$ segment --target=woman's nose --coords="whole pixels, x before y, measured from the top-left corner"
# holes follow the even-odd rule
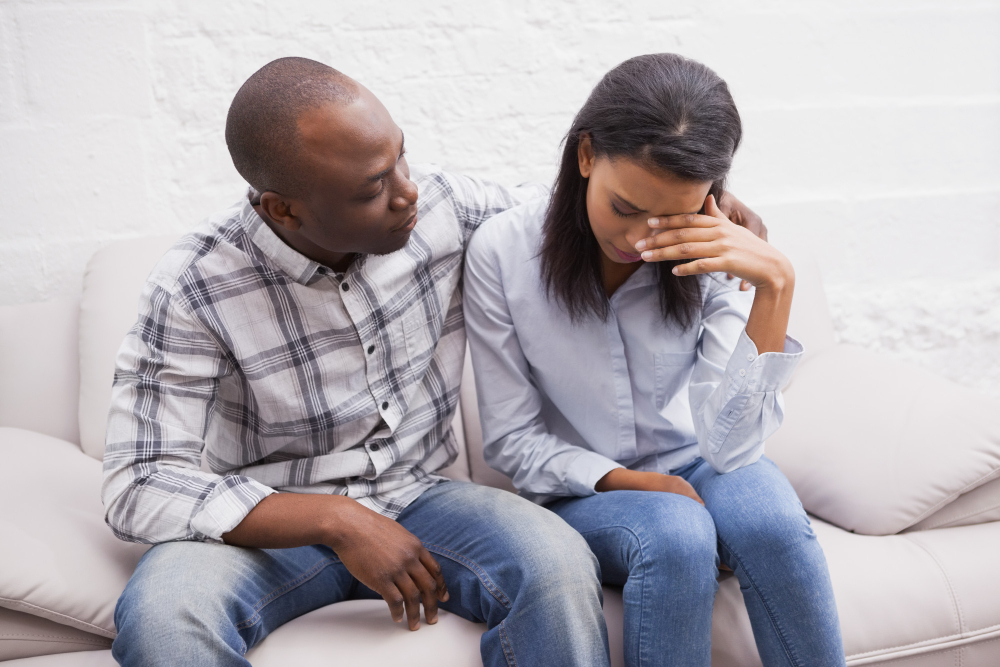
[[[633,249],[635,247],[635,243],[642,239],[647,238],[653,235],[655,230],[649,227],[645,222],[641,227],[638,226],[631,229],[625,235],[626,240]]]

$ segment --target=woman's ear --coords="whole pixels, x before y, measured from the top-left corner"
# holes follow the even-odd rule
[[[270,220],[277,225],[289,231],[297,231],[301,226],[301,222],[298,217],[293,214],[289,202],[285,200],[282,196],[274,192],[269,191],[260,195],[260,201],[259,206]]]
[[[578,160],[580,173],[583,178],[589,178],[592,171],[595,158],[590,135],[585,133],[581,135],[578,146]]]

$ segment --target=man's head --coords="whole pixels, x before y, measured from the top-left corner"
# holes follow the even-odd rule
[[[350,253],[384,254],[403,247],[415,222],[417,193],[403,155],[403,136],[386,109],[370,91],[343,74],[323,64],[303,58],[283,58],[267,64],[248,79],[235,96],[227,117],[226,140],[236,169],[260,195],[258,210],[288,244],[313,259],[331,265]]]

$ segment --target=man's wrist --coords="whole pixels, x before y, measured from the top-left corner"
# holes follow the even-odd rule
[[[328,502],[324,503],[324,507],[318,523],[320,542],[336,551],[350,539],[353,522],[350,517],[360,509],[365,509],[354,500],[345,496],[333,495],[325,497]]]

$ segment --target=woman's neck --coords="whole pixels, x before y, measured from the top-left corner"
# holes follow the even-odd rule
[[[645,262],[621,263],[615,262],[611,260],[601,251],[602,272],[604,287],[607,297],[610,298]]]

